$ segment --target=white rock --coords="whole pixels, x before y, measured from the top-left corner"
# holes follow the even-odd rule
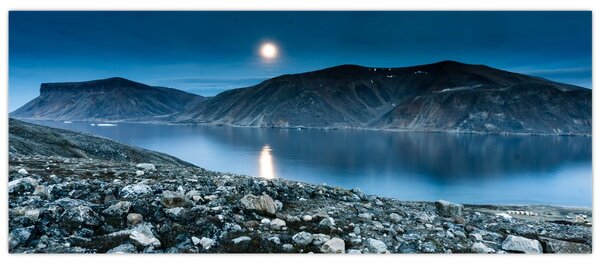
[[[136,198],[140,196],[152,193],[152,191],[151,187],[145,184],[139,183],[138,184],[128,185],[122,188],[120,195],[123,198]]]
[[[140,224],[134,228],[131,233],[129,237],[133,241],[139,245],[145,247],[150,246],[159,247],[161,244],[159,240],[154,236],[149,225],[147,224]]]
[[[316,246],[320,246],[322,245],[331,239],[332,238],[328,235],[322,234],[318,233],[320,234],[313,234],[313,239],[312,244]]]
[[[338,238],[332,238],[324,244],[322,245],[320,249],[322,253],[345,253],[345,243],[342,239]]]
[[[496,251],[493,249],[488,247],[484,244],[480,242],[477,242],[473,244],[471,248],[471,252],[476,253],[485,254],[489,253],[493,253]]]
[[[286,222],[280,219],[276,218],[277,219],[273,219],[270,223],[270,226],[272,229],[279,230],[286,226]]]
[[[395,213],[391,213],[389,216],[391,221],[395,223],[397,223],[401,221],[401,216],[399,214]]]
[[[502,244],[502,249],[507,251],[511,251],[522,252],[528,254],[536,254],[543,253],[542,247],[539,241],[525,238],[519,236],[509,235],[506,239]]]
[[[28,175],[28,171],[26,169],[22,168],[18,170],[18,173],[24,175]]]
[[[385,243],[379,240],[371,238],[370,237],[367,241],[367,247],[369,250],[369,252],[373,253],[382,254],[387,252],[387,247]]]
[[[141,164],[137,164],[136,167],[147,171],[156,171],[156,168],[154,164],[146,163],[139,163]]]
[[[144,175],[144,171],[138,170],[134,173],[136,173],[136,176],[140,176]]]
[[[302,218],[303,221],[308,222],[312,221],[313,217],[312,219],[312,216],[308,215],[303,215]]]
[[[191,239],[194,245],[198,245],[200,243],[200,239],[194,236],[192,237],[191,238]]]
[[[233,239],[232,238],[232,242],[235,244],[238,244],[243,242],[247,242],[251,240],[251,238],[247,236],[240,236],[240,237]]]
[[[267,218],[263,218],[260,223],[263,224],[268,224],[272,221],[271,220]]]
[[[292,239],[295,243],[300,245],[303,246],[310,244],[313,240],[313,236],[311,233],[305,232],[304,231],[299,233],[298,233],[292,237]]]
[[[215,243],[215,240],[206,237],[202,237],[199,242],[204,249],[207,250],[211,248]]]

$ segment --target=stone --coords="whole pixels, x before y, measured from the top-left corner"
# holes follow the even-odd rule
[[[123,244],[121,245],[120,245],[107,251],[108,254],[125,254],[136,253],[136,247],[130,244]]]
[[[142,247],[146,247],[150,246],[159,247],[161,243],[153,234],[151,230],[151,226],[147,223],[143,223],[138,225],[134,227],[129,237],[133,242]]]
[[[302,218],[303,221],[308,222],[312,221],[313,217],[309,215],[303,215]]]
[[[146,163],[140,163],[136,165],[137,168],[142,169],[146,171],[156,171],[156,168],[154,164]]]
[[[26,228],[17,228],[11,231],[10,231],[8,239],[9,243],[9,249],[13,249],[24,243],[30,238],[33,227],[28,227]]]
[[[38,209],[27,209],[29,210],[25,210],[23,215],[33,221],[37,221],[39,218],[40,214],[40,210]]]
[[[495,253],[495,250],[491,248],[480,242],[477,242],[473,244],[471,248],[471,252],[476,253],[482,254]]]
[[[71,228],[79,228],[83,225],[94,226],[98,226],[102,224],[102,220],[100,216],[89,207],[84,205],[78,205],[76,206],[67,206],[61,217],[62,222],[67,226]]]
[[[19,174],[23,175],[27,175],[29,174],[27,170],[23,168],[20,168],[18,171]]]
[[[537,240],[528,239],[520,236],[509,235],[502,244],[502,249],[507,251],[516,252],[520,252],[528,254],[535,254],[544,253],[540,242]]]
[[[251,194],[248,194],[243,197],[240,202],[244,209],[254,211],[263,212],[268,214],[275,215],[277,209],[276,205],[271,197],[267,195],[256,196]]]
[[[199,241],[199,243],[203,248],[203,249],[207,250],[211,248],[215,243],[215,240],[206,237],[202,237]]]
[[[200,239],[194,236],[192,237],[191,238],[192,242],[194,245],[198,245],[200,243]]]
[[[335,226],[335,222],[333,218],[329,217],[325,217],[327,218],[323,218],[319,223],[319,227],[324,228],[330,228]]]
[[[592,248],[588,245],[585,244],[566,241],[547,238],[542,238],[542,242],[545,248],[545,252],[550,253],[559,253],[561,254],[568,253],[587,254],[592,253]]]
[[[294,251],[294,248],[292,244],[286,244],[282,245],[282,250],[285,252],[290,253]]]
[[[238,244],[245,242],[247,242],[251,241],[251,238],[247,236],[240,236],[240,237],[233,239],[232,240],[233,243],[237,245]]]
[[[182,219],[185,209],[181,207],[174,207],[176,208],[165,209],[165,213],[167,216],[168,217],[175,220],[179,220]]]
[[[345,253],[345,243],[342,239],[338,238],[333,238],[321,245],[320,251],[323,253],[333,253],[337,254],[341,253]]]
[[[363,253],[359,250],[355,249],[349,249],[347,252],[347,254],[361,254]]]
[[[123,216],[128,213],[131,206],[131,202],[127,201],[120,201],[113,205],[102,211],[103,214],[116,217],[121,216]]]
[[[267,238],[268,241],[273,242],[273,243],[278,245],[281,244],[281,241],[279,237],[277,236],[274,236]]]
[[[320,246],[322,245],[331,239],[330,235],[322,234],[318,233],[320,234],[313,234],[313,239],[312,244],[316,246]]]
[[[463,207],[462,205],[458,204],[451,203],[447,201],[443,200],[439,200],[435,202],[435,203],[437,214],[443,217],[454,217],[461,216]]]
[[[477,233],[471,233],[469,234],[469,238],[470,238],[476,241],[483,241],[483,238],[481,234]]]
[[[144,171],[138,170],[137,169],[135,173],[137,177],[138,176],[141,176],[145,174]]]
[[[167,208],[184,207],[188,205],[186,198],[182,193],[173,191],[170,191],[166,190],[168,191],[163,191],[162,196],[161,202],[164,207]]]
[[[127,223],[130,225],[135,225],[139,224],[143,222],[143,217],[141,214],[135,213],[129,213],[127,216]]]
[[[367,239],[367,248],[368,248],[370,253],[373,253],[382,254],[387,252],[387,245],[383,242],[379,240],[371,238]]]
[[[38,196],[46,199],[50,199],[51,197],[51,196],[50,192],[46,186],[36,186],[33,193],[34,196]]]
[[[267,218],[263,218],[260,222],[260,224],[268,224],[272,221],[271,220]]]
[[[8,183],[8,190],[9,194],[12,193],[17,193],[25,191],[30,192],[34,190],[38,185],[38,183],[36,180],[29,177],[25,177],[27,178],[21,178],[13,180]]]
[[[152,194],[152,190],[150,186],[146,185],[147,184],[137,183],[139,184],[128,185],[122,188],[121,192],[120,193],[120,197],[126,199],[136,199],[142,196]]]
[[[397,223],[401,221],[401,216],[399,214],[395,213],[391,213],[389,216],[390,220],[395,223]]]
[[[270,227],[275,230],[280,230],[284,227],[286,226],[286,222],[280,219],[276,218],[277,219],[273,219],[270,223]]]
[[[368,213],[360,213],[359,215],[358,213],[358,218],[363,221],[367,222],[372,220],[372,214]]]
[[[298,233],[292,237],[292,240],[297,244],[303,246],[305,246],[313,242],[313,236],[311,233],[305,232],[304,231],[299,233]]]

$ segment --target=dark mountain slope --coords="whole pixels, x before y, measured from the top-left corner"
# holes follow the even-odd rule
[[[392,129],[418,131],[440,131],[506,133],[571,134],[591,134],[591,90],[575,86],[557,83],[540,78],[504,71],[481,65],[472,65],[448,61],[433,64],[402,68],[370,68],[353,65],[344,65],[312,72],[277,77],[251,87],[227,91],[199,104],[176,117],[176,121],[246,126],[273,127],[356,128]]]
[[[9,119],[9,152],[24,155],[56,156],[78,158],[109,160],[121,162],[140,163],[169,164],[187,166],[193,166],[193,165],[166,154],[160,153],[127,145],[104,138],[66,130],[47,127],[28,123],[14,119]]]
[[[10,114],[11,117],[20,118],[58,120],[93,120],[104,121],[137,120],[137,121],[166,119],[170,116],[187,108],[195,105],[204,100],[203,97],[174,89],[162,87],[154,87],[121,78],[111,78],[84,82],[60,83],[45,83],[41,85],[40,96]]]

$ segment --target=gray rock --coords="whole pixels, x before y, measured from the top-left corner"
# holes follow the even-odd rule
[[[274,201],[270,196],[266,195],[257,196],[250,194],[243,196],[240,202],[244,209],[249,210],[263,212],[268,214],[275,215],[277,209],[276,205]]]
[[[182,193],[173,191],[163,191],[162,196],[161,202],[164,207],[168,208],[183,207],[187,206],[187,201],[186,197]]]
[[[484,244],[480,242],[477,242],[473,244],[471,248],[471,252],[475,253],[484,254],[490,253],[494,253],[495,251],[494,249],[490,248]]]
[[[125,254],[136,253],[136,247],[130,244],[123,244],[121,245],[120,245],[107,251],[108,254]]]
[[[395,213],[391,213],[389,216],[391,221],[395,223],[396,223],[400,222],[402,218],[401,217],[399,214]]]
[[[334,219],[330,217],[325,217],[327,218],[323,218],[319,223],[319,227],[322,228],[328,228],[335,227],[335,221]]]
[[[143,223],[138,225],[132,229],[132,231],[129,237],[133,242],[140,246],[145,247],[151,246],[158,247],[162,244],[153,234],[151,230],[151,226],[147,223]]]
[[[23,168],[22,168],[18,170],[18,173],[22,175],[27,175],[29,174],[27,170]]]
[[[439,200],[435,202],[437,213],[437,214],[443,217],[454,217],[461,216],[463,207],[462,205],[458,204],[451,203],[447,201],[443,200]]]
[[[271,228],[275,230],[280,230],[285,227],[286,227],[286,222],[280,219],[276,218],[276,219],[271,220],[270,225]]]
[[[331,239],[332,238],[328,235],[322,234],[318,233],[320,234],[313,234],[312,238],[313,238],[312,244],[316,246],[320,246],[322,245]]]
[[[24,191],[32,191],[38,186],[38,182],[36,180],[29,177],[24,177],[26,178],[21,178],[13,180],[8,183],[8,190],[9,194],[12,193],[16,193]]]
[[[286,244],[282,245],[282,248],[284,252],[290,253],[294,251],[294,248],[292,244]]]
[[[313,242],[313,236],[311,233],[305,232],[300,232],[293,236],[292,239],[296,244],[303,246],[305,246]]]
[[[371,238],[367,239],[367,248],[368,248],[370,253],[373,253],[382,254],[387,252],[387,245],[383,242],[379,240]]]
[[[67,206],[61,217],[62,222],[72,228],[79,228],[82,226],[80,225],[98,226],[102,224],[102,220],[100,216],[89,207],[82,205],[76,206]]]
[[[568,253],[587,254],[592,253],[592,248],[585,244],[566,241],[547,238],[541,239],[544,244],[545,250],[548,253],[559,253],[561,254]]]
[[[135,213],[129,213],[127,216],[127,223],[130,225],[136,225],[143,222],[143,217],[141,214]]]
[[[156,171],[156,168],[154,164],[146,163],[140,163],[135,166],[138,168],[147,171]]]
[[[200,245],[206,250],[210,249],[215,243],[215,240],[206,237],[202,237],[199,242]]]
[[[516,252],[520,252],[528,254],[535,254],[544,253],[540,242],[536,240],[529,239],[519,236],[509,235],[502,244],[502,249],[508,251]]]
[[[363,221],[366,222],[371,221],[372,219],[372,214],[368,213],[360,213],[359,215],[358,213],[358,218]]]
[[[251,241],[251,238],[247,236],[240,236],[240,237],[233,239],[232,240],[233,243],[237,245],[238,244]]]
[[[17,228],[13,230],[9,233],[8,242],[9,240],[9,249],[13,249],[24,243],[30,238],[33,227],[28,227],[26,228]]]
[[[131,202],[127,201],[119,201],[119,202],[109,207],[101,212],[103,213],[110,216],[122,216],[128,213],[131,206]]]
[[[139,184],[128,185],[122,188],[121,192],[120,193],[120,197],[126,199],[136,199],[142,196],[152,194],[152,190],[150,186],[147,185],[142,183],[137,183]]]
[[[338,254],[341,253],[345,253],[345,243],[342,239],[338,238],[332,238],[321,246],[320,251],[323,253],[334,253]]]
[[[185,209],[181,207],[174,207],[176,208],[165,209],[165,214],[170,218],[176,220],[181,220],[185,212]]]

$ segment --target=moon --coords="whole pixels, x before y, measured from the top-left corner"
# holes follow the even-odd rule
[[[260,50],[260,54],[263,58],[268,59],[272,59],[276,58],[278,53],[278,49],[276,45],[274,43],[268,42],[262,44]]]

